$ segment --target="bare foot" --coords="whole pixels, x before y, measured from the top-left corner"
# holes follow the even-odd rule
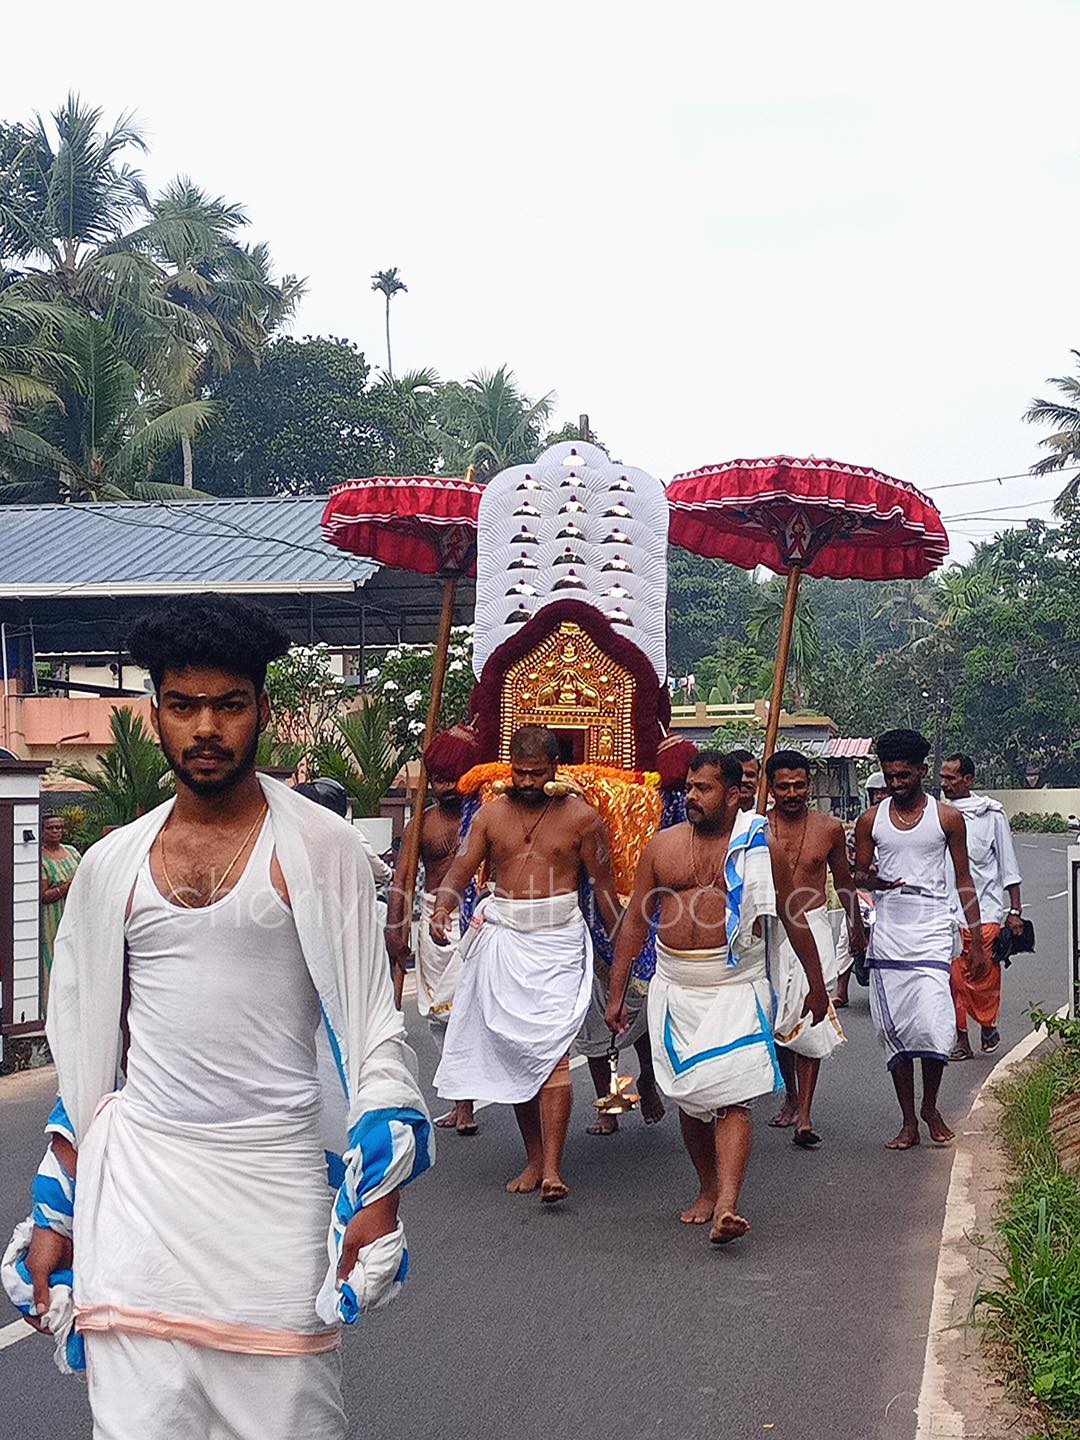
[[[660,1092],[654,1081],[643,1081],[639,1079],[639,1091],[642,1117],[646,1125],[656,1124],[664,1117],[665,1110]]]
[[[772,1128],[790,1128],[795,1124],[797,1117],[797,1108],[790,1102],[785,1100],[780,1110],[768,1123]]]
[[[616,1116],[600,1114],[594,1122],[587,1127],[586,1134],[594,1136],[608,1136],[618,1132],[618,1120]]]
[[[563,1200],[569,1195],[569,1188],[558,1174],[544,1178],[541,1187],[541,1199],[544,1204],[553,1204]]]
[[[885,1142],[885,1148],[898,1151],[906,1150],[916,1147],[920,1144],[920,1138],[917,1126],[913,1127],[904,1126],[892,1140]]]
[[[524,1194],[534,1192],[540,1185],[541,1175],[537,1168],[527,1165],[519,1175],[506,1184],[506,1191],[513,1194]]]
[[[455,1107],[443,1115],[437,1118],[433,1122],[436,1128],[447,1129],[456,1128],[457,1122],[457,1107]]]
[[[924,1106],[920,1112],[922,1118],[927,1127],[932,1141],[938,1145],[946,1145],[952,1142],[955,1138],[954,1134],[945,1123],[939,1112],[935,1109],[928,1109]]]
[[[715,1214],[709,1237],[710,1243],[718,1246],[728,1244],[746,1235],[750,1229],[750,1224],[745,1218],[728,1209],[724,1209]]]
[[[716,1203],[716,1197],[702,1190],[691,1205],[680,1213],[680,1221],[685,1224],[696,1225],[709,1223],[712,1218]]]
[[[456,1108],[456,1130],[459,1135],[467,1137],[475,1136],[480,1129],[476,1122],[472,1101],[460,1101]]]

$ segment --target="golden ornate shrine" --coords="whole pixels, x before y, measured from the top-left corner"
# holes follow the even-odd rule
[[[564,621],[528,654],[507,668],[500,700],[500,759],[508,760],[510,736],[522,724],[540,724],[574,741],[575,762],[634,770],[636,766],[636,747],[632,719],[635,679],[626,668],[608,657],[581,626],[571,621]]]

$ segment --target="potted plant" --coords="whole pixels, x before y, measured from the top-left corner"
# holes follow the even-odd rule
[[[319,774],[339,780],[352,801],[354,822],[380,855],[390,850],[392,836],[392,820],[378,815],[379,804],[392,787],[401,766],[401,756],[393,737],[392,717],[381,701],[371,700],[334,723],[333,738],[320,745],[315,753]]]

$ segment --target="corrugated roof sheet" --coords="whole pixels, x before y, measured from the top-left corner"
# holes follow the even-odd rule
[[[364,583],[379,567],[326,544],[320,529],[325,498],[267,498],[179,502],[106,502],[65,505],[0,505],[0,597],[121,593],[161,593],[164,589],[233,588],[255,592],[265,589],[344,590]]]
[[[830,758],[858,759],[867,758],[872,752],[872,740],[868,737],[849,738],[841,737],[835,737],[827,742],[826,755]]]

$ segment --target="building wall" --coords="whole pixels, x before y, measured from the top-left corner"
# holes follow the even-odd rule
[[[18,757],[40,761],[53,765],[75,762],[92,763],[95,756],[111,746],[111,711],[120,707],[132,709],[150,725],[150,696],[136,698],[85,696],[80,697],[30,696],[15,694],[7,698],[8,746]]]
[[[1042,814],[1058,813],[1066,817],[1071,814],[1080,816],[1080,789],[1057,788],[1040,788],[1036,789],[1018,789],[990,790],[983,792],[1001,803],[1009,816],[1022,812]]]

